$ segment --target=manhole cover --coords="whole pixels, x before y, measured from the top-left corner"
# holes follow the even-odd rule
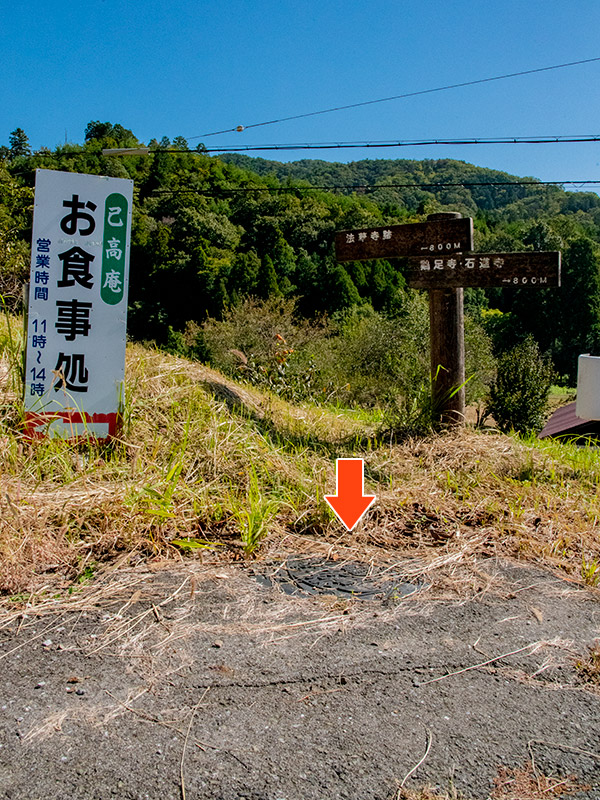
[[[423,582],[416,580],[410,581],[403,576],[358,562],[339,562],[328,559],[294,557],[283,563],[269,565],[259,572],[254,570],[253,577],[264,586],[278,586],[287,594],[293,595],[306,594],[328,594],[349,599],[392,599],[407,596],[421,589]]]

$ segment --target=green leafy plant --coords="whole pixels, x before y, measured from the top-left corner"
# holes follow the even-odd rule
[[[496,375],[496,362],[492,350],[492,341],[481,324],[476,321],[469,315],[465,315],[465,370],[469,381],[465,384],[466,400],[467,405],[480,404],[489,393],[490,386]]]
[[[233,508],[232,514],[238,525],[243,548],[246,554],[253,554],[268,531],[268,525],[276,513],[279,506],[278,502],[262,493],[257,474],[253,467],[250,471],[246,501],[233,500],[232,504]]]
[[[182,539],[175,539],[170,542],[171,545],[185,551],[192,551],[197,550],[212,549],[220,546],[224,546],[223,543],[210,541],[193,537]]]
[[[96,571],[97,566],[96,562],[92,561],[87,564],[81,571],[77,578],[77,583],[82,584],[88,583],[94,578]]]
[[[456,396],[470,381],[469,377],[462,384],[452,389],[443,395],[433,399],[430,385],[423,383],[414,396],[408,398],[401,396],[396,396],[388,407],[384,416],[382,433],[384,437],[392,437],[397,440],[418,436],[424,436],[439,427],[441,410],[447,402]],[[439,366],[433,381],[436,380],[441,369]]]
[[[494,418],[499,428],[504,432],[515,431],[525,434],[537,433],[543,426],[547,415],[549,393],[554,375],[554,370],[549,360],[541,355],[538,344],[530,335],[523,342],[501,357],[498,362],[497,376],[491,387],[486,412]]]
[[[0,303],[5,319],[5,332],[0,334],[0,355],[6,352],[12,377],[13,389],[16,393],[19,393],[24,381],[24,356],[23,343],[13,335],[12,326],[14,319],[10,314],[8,306],[4,295],[0,294]]]
[[[176,515],[174,510],[173,497],[183,469],[183,460],[187,446],[189,426],[189,420],[185,427],[184,437],[170,463],[161,486],[144,486],[143,490],[147,504],[147,511],[152,515],[163,519],[174,518]]]
[[[293,348],[288,347],[286,340],[278,333],[275,337],[273,348],[268,358],[261,363],[252,354],[244,363],[240,364],[240,371],[244,378],[254,385],[267,388],[287,400],[293,402],[297,402],[304,399],[319,400],[326,389],[319,390],[319,370],[314,358],[299,359]],[[334,388],[329,394],[327,400],[335,392]]]
[[[584,583],[590,586],[597,586],[600,582],[600,562],[594,558],[586,559],[584,553],[582,553],[581,575]]]
[[[386,438],[392,438],[396,440],[401,440],[416,436],[423,436],[431,432],[434,426],[433,409],[430,388],[423,385],[413,397],[407,398],[400,396],[395,397],[388,405],[384,413],[381,429],[382,435]]]
[[[172,465],[166,474],[163,485],[161,488],[147,486],[142,489],[148,496],[148,513],[155,516],[163,518],[171,518],[175,517],[172,501],[173,495],[182,470],[183,463],[179,462]]]

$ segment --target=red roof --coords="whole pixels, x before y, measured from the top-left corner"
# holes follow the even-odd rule
[[[538,438],[575,435],[575,436],[596,435],[600,435],[600,421],[583,419],[577,416],[575,412],[576,408],[576,402],[571,402],[554,412],[543,429],[539,434]]]

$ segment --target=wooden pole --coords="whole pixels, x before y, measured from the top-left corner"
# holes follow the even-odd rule
[[[463,304],[464,287],[523,286],[542,288],[561,285],[561,256],[559,252],[473,253],[473,220],[456,212],[430,214],[425,222],[337,232],[335,242],[336,255],[339,261],[368,260],[382,258],[407,258],[405,278],[409,287],[429,290],[430,306],[431,368],[432,394],[437,421],[457,425],[464,424],[465,395],[464,309]]]
[[[430,338],[432,397],[435,416],[444,424],[459,425],[464,423],[465,403],[465,391],[464,387],[465,375],[464,326],[463,287],[454,289],[435,289],[429,291],[430,311]],[[428,215],[428,221],[460,218],[458,211]]]

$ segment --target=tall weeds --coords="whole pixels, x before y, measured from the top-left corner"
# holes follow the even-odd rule
[[[261,487],[256,469],[252,467],[249,472],[248,489],[245,497],[239,498],[231,496],[230,501],[232,508],[232,514],[237,523],[244,551],[248,554],[252,554],[259,546],[261,541],[268,532],[268,525],[277,512],[279,504],[272,498],[268,496]]]
[[[10,314],[5,297],[0,293],[0,309],[3,326],[0,330],[0,358],[5,355],[9,368],[9,382],[10,390],[17,394],[21,394],[24,378],[24,345],[22,331],[19,335],[13,328],[19,327],[19,320]]]

